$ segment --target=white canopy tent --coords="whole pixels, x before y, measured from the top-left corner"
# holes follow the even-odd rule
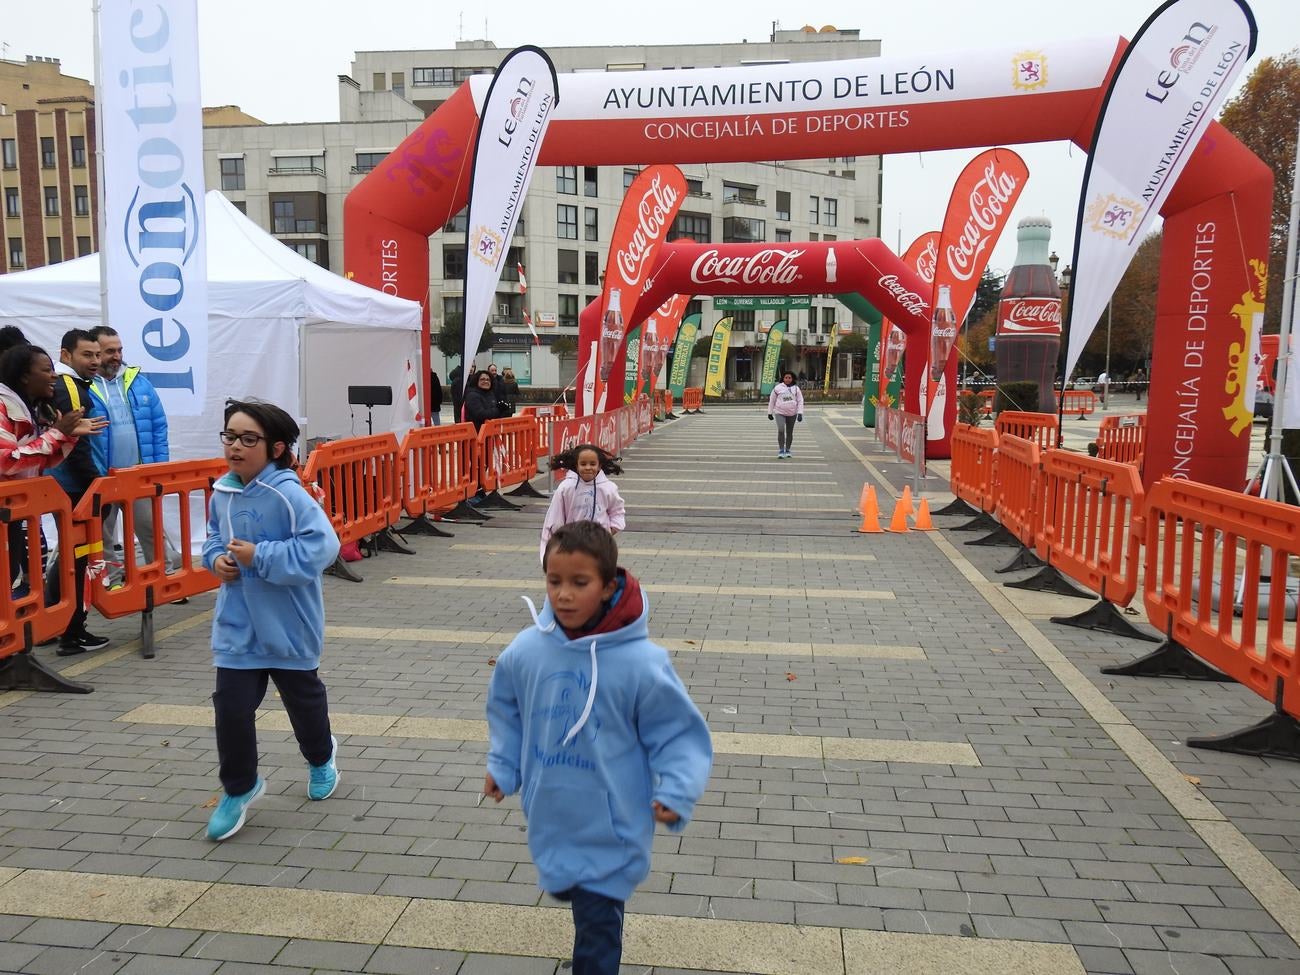
[[[412,424],[406,389],[419,370],[422,318],[419,303],[387,295],[343,278],[302,257],[254,224],[217,191],[209,191],[206,198],[209,316],[208,386],[204,415],[194,417],[169,416],[171,457],[181,459],[217,456],[225,399],[252,396],[278,404],[300,419],[304,442],[315,437],[365,434],[366,408],[347,405],[348,385],[392,386],[394,405],[374,408],[374,431],[403,431]],[[91,328],[101,322],[98,255],[92,255],[43,268],[0,275],[0,325],[18,325],[32,342],[47,349],[56,359],[62,335],[71,328]],[[125,348],[125,361],[132,363],[132,348]],[[408,359],[416,372],[407,374]]]

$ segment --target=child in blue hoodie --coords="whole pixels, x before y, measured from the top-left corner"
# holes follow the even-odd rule
[[[617,546],[609,531],[594,521],[577,521],[557,528],[547,542],[544,559],[548,600],[539,616],[525,596],[535,624],[522,632],[498,658],[489,687],[487,707],[490,746],[483,792],[498,802],[519,790],[528,824],[528,845],[544,891],[571,903],[575,928],[572,975],[617,975],[621,957],[624,902],[649,872],[655,822],[675,832],[684,829],[707,783],[713,756],[708,728],[671,665],[667,652],[647,638],[648,603],[634,576],[617,567]]]
[[[259,776],[255,716],[270,680],[274,680],[309,768],[308,796],[315,801],[327,798],[337,788],[336,741],[331,733],[325,687],[317,673],[325,635],[321,573],[334,562],[339,550],[338,538],[325,512],[303,487],[294,468],[292,448],[300,433],[297,424],[284,410],[268,403],[228,401],[221,438],[230,471],[213,486],[203,564],[221,580],[211,633],[217,685],[213,698],[223,797],[210,817],[206,834],[213,840],[226,840],[243,826],[249,806],[265,793],[265,780]]]

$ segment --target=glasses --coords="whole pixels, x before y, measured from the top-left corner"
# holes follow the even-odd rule
[[[252,448],[266,439],[263,435],[252,433],[248,433],[236,434],[229,431],[221,431],[219,435],[221,442],[227,446],[231,446],[237,441],[246,448]]]

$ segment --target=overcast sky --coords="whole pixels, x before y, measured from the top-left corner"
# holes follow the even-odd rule
[[[505,50],[526,43],[545,46],[765,41],[776,21],[781,29],[797,29],[807,23],[859,29],[863,38],[880,38],[884,56],[917,55],[960,49],[976,50],[1008,41],[1029,46],[1068,38],[1131,36],[1157,4],[1155,0],[989,0],[974,4],[958,0],[796,3],[755,0],[739,5],[659,0],[644,6],[499,0],[489,5],[438,0],[199,0],[203,99],[206,105],[234,104],[268,122],[337,120],[337,75],[349,73],[354,51],[453,47],[456,39],[488,38]],[[65,74],[92,77],[92,0],[0,0],[0,55],[17,61],[29,54],[59,57]],[[883,238],[891,247],[939,226],[953,181],[975,150],[889,156],[884,160]],[[1068,262],[1084,160],[1082,152],[1065,142],[1018,147],[1031,173],[1013,219],[1044,213],[1053,220],[1053,248]],[[1243,69],[1238,86],[1261,58],[1300,46],[1300,3],[1295,0],[1251,0],[1260,33],[1256,55]],[[1006,271],[1015,261],[1014,228],[995,250],[990,266]]]

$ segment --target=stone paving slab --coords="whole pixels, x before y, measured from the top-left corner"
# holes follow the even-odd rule
[[[695,819],[684,833],[657,836],[651,875],[629,904],[629,929],[657,933],[637,941],[624,972],[760,971],[823,957],[804,945],[827,945],[827,971],[1257,972],[1295,972],[1299,774],[1284,763],[1194,752],[1179,744],[1186,734],[1236,728],[1260,715],[1262,701],[1240,687],[1102,678],[1096,665],[1134,652],[1125,642],[1048,623],[1019,595],[996,597],[1006,556],[918,535],[860,537],[852,510],[872,468],[887,464],[850,408],[815,409],[797,430],[794,461],[774,460],[771,425],[754,409],[720,409],[665,425],[625,454],[629,486],[642,476],[726,479],[731,506],[629,507],[628,563],[648,583],[693,589],[652,595],[651,634],[674,645],[674,663],[716,734],[765,741],[821,740],[822,754],[721,753]],[[318,895],[316,905],[376,904],[379,918],[426,916],[497,917],[506,909],[543,912],[561,927],[568,919],[537,891],[517,802],[478,804],[484,744],[476,740],[492,658],[527,619],[514,593],[542,594],[535,549],[544,503],[451,529],[456,539],[414,539],[417,554],[361,562],[362,585],[326,580],[329,642],[323,671],[337,715],[375,720],[340,737],[341,790],[323,804],[305,798],[305,770],[290,732],[268,720],[259,729],[271,791],[242,832],[223,845],[202,839],[217,765],[210,726],[128,724],[120,719],[144,705],[206,709],[212,681],[206,631],[211,596],[158,611],[159,658],[139,659],[131,620],[95,623],[122,644],[73,664],[94,695],[0,695],[0,884],[30,890],[34,870],[132,891],[137,882],[197,884],[214,916],[168,927],[61,915],[100,909],[91,897],[27,898],[0,917],[0,970],[20,972],[357,971],[556,972],[568,935],[545,950],[462,939],[449,947],[403,946],[370,930],[351,944],[327,926],[265,927],[293,895]],[[873,761],[827,754],[825,742],[962,745],[979,764]],[[771,596],[779,589],[893,592],[891,600]],[[773,478],[785,489],[841,495],[767,508]],[[520,580],[521,589],[464,587],[463,579]],[[393,575],[449,580],[429,586],[386,586]],[[398,738],[378,728],[425,732]]]

